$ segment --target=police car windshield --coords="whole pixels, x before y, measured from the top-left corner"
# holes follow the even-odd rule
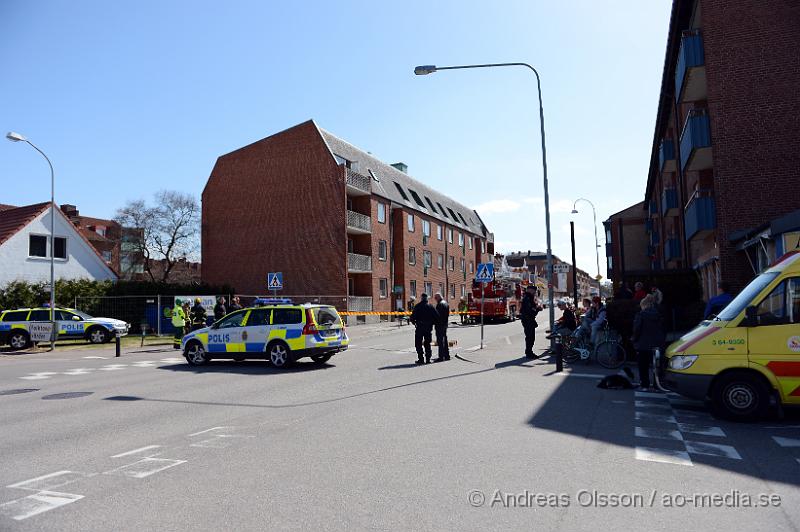
[[[754,279],[718,314],[717,319],[724,321],[729,321],[737,317],[743,309],[752,302],[754,297],[759,293],[779,275],[779,272],[767,272],[760,275]]]
[[[338,313],[332,308],[318,307],[313,309],[314,318],[318,326],[321,327],[340,326],[342,323]]]

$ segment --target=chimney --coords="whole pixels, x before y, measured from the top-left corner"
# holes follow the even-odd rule
[[[79,212],[76,206],[71,204],[61,204],[61,210],[65,215],[75,226],[79,226],[80,224]]]
[[[401,162],[398,162],[391,164],[391,166],[402,172],[407,174],[408,167],[405,163]]]

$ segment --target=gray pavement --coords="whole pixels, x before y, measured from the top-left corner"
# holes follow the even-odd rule
[[[453,327],[449,336],[459,342],[451,362],[415,367],[411,327],[349,327],[353,347],[321,367],[302,360],[292,371],[277,371],[263,362],[215,362],[203,369],[190,368],[173,349],[154,347],[127,349],[115,360],[112,349],[75,350],[27,355],[0,355],[0,530],[518,530],[679,529],[796,530],[800,521],[798,479],[800,468],[800,416],[743,426],[713,419],[702,404],[667,395],[597,389],[597,378],[609,372],[580,363],[557,375],[550,361],[524,359],[519,323],[486,326],[487,349],[477,351],[479,327]],[[744,508],[745,498],[767,497],[768,507]]]

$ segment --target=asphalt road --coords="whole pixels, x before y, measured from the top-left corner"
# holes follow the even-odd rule
[[[487,349],[477,351],[478,327],[452,327],[450,336],[459,343],[450,362],[415,367],[410,327],[350,327],[353,347],[322,366],[303,361],[290,371],[277,371],[263,362],[215,362],[199,371],[189,367],[171,348],[126,349],[118,360],[109,348],[23,355],[0,354],[0,530],[521,530],[686,529],[797,530],[800,522],[800,415],[746,426],[715,420],[701,404],[670,396],[597,389],[597,375],[609,373],[581,363],[556,375],[552,363],[522,358],[520,324],[486,326]],[[748,497],[767,506],[744,507]]]

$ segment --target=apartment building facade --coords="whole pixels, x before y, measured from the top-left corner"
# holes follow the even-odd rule
[[[515,252],[507,254],[505,258],[509,266],[513,268],[526,268],[531,279],[537,279],[537,286],[540,292],[540,296],[543,300],[549,297],[546,281],[547,277],[547,256],[545,252],[529,251],[525,252]],[[553,266],[564,265],[568,271],[553,274],[553,296],[555,300],[565,297],[572,298],[575,292],[574,287],[572,265],[553,254]],[[579,300],[599,294],[597,281],[588,273],[578,267],[575,271],[577,283],[577,292]]]
[[[718,282],[723,280],[740,289],[758,270],[741,242],[736,241],[748,231],[800,208],[800,128],[796,119],[800,114],[800,30],[800,3],[777,0],[674,0],[672,11],[644,205],[648,251],[652,269],[694,269],[700,275],[706,299],[716,294]]]
[[[611,280],[617,290],[623,282],[630,282],[631,278],[640,278],[650,273],[654,267],[653,256],[653,250],[648,240],[650,233],[646,230],[652,224],[645,211],[645,202],[639,202],[610,216],[607,220],[603,222],[606,238],[606,248],[607,278]]]
[[[202,279],[208,283],[233,285],[239,293],[260,294],[267,292],[266,279],[268,271],[283,271],[284,295],[317,299],[357,312],[387,312],[406,307],[410,298],[440,292],[453,301],[468,293],[478,263],[493,260],[493,237],[481,220],[478,213],[410,177],[404,164],[389,165],[308,121],[222,156],[218,159],[202,195]]]

